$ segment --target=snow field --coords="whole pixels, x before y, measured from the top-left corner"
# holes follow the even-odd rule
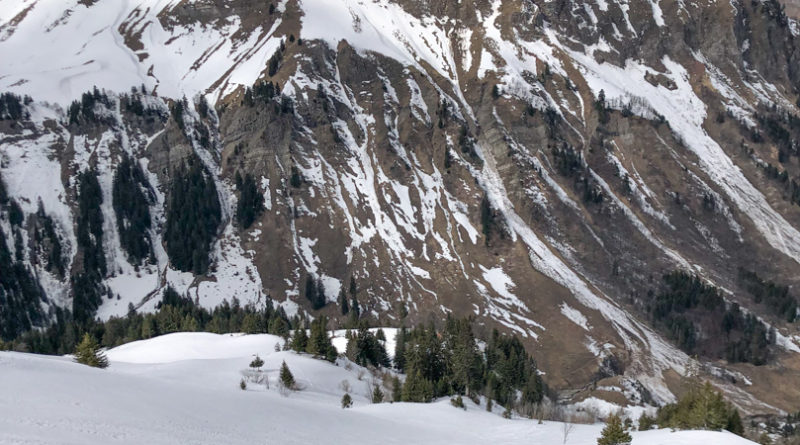
[[[446,399],[430,404],[392,403],[370,404],[366,396],[369,376],[359,379],[362,369],[356,365],[340,366],[287,351],[275,352],[273,347],[282,339],[269,335],[221,335],[205,333],[177,333],[124,345],[107,352],[111,365],[105,371],[80,365],[67,358],[5,352],[0,355],[0,444],[220,444],[302,444],[319,443],[344,444],[483,444],[488,442],[514,444],[564,444],[562,423],[503,418],[466,400],[467,410],[454,409]],[[753,443],[728,433],[699,431],[675,432],[659,430],[633,433],[633,445],[744,445]],[[273,377],[284,359],[303,390],[282,397],[274,384],[240,390],[237,383],[255,352],[265,360],[264,372]],[[575,425],[565,443],[575,445],[594,445],[603,425]],[[343,411],[340,406],[342,379],[350,381],[355,407]]]

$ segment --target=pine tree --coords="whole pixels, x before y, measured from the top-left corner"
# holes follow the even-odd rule
[[[141,332],[141,339],[148,339],[153,337],[157,335],[156,330],[154,324],[154,318],[151,314],[147,314],[144,318],[142,323]]]
[[[354,320],[358,320],[360,317],[360,306],[358,301],[354,296],[351,300],[350,308],[351,316]]]
[[[350,277],[349,288],[350,297],[355,298],[357,293],[357,285],[354,277],[352,276]]]
[[[384,394],[381,390],[379,385],[376,385],[372,393],[372,403],[382,403],[384,398]]]
[[[242,320],[241,331],[247,334],[254,334],[259,332],[258,324],[258,317],[253,313],[247,313]]]
[[[652,429],[655,424],[655,419],[654,419],[643,412],[639,419],[638,423],[638,427],[639,431],[644,431]]]
[[[290,390],[295,390],[296,384],[294,377],[285,361],[283,361],[280,370],[280,382],[283,388]]]
[[[306,275],[305,296],[311,303],[313,310],[318,310],[325,306],[326,302],[326,296],[324,291],[324,287],[319,280],[315,280],[311,275]]]
[[[691,390],[675,403],[666,405],[659,409],[656,422],[661,427],[666,427],[682,429],[704,429],[717,430],[726,429],[736,434],[743,434],[743,428],[738,410],[729,403],[725,401],[721,394],[713,388],[710,383],[706,383]]]
[[[248,366],[255,369],[259,369],[264,365],[264,361],[257,354]]]
[[[112,196],[113,208],[116,214],[117,224],[121,245],[128,255],[130,261],[134,264],[140,264],[152,255],[149,231],[151,227],[151,217],[149,207],[155,200],[153,193],[141,167],[127,155],[124,155],[113,178],[112,189]]]
[[[740,415],[737,409],[731,408],[731,412],[727,423],[726,430],[731,432],[740,436],[744,436],[744,429]]]
[[[345,393],[342,398],[341,401],[341,405],[343,409],[349,408],[353,405],[353,401],[351,397],[348,393]]]
[[[336,353],[331,341],[327,333],[327,317],[321,316],[312,322],[311,327],[311,334],[308,340],[306,351],[307,352],[316,356],[324,357],[331,362],[335,361]]]
[[[213,176],[207,172],[199,158],[191,157],[188,163],[188,168],[182,167],[176,171],[170,189],[166,211],[166,224],[164,238],[166,250],[172,265],[182,271],[190,271],[198,275],[206,273],[210,263],[209,254],[222,217],[221,209]]]
[[[239,227],[243,229],[247,229],[251,226],[264,210],[264,199],[263,195],[259,190],[254,178],[249,172],[241,180],[241,175],[237,171],[237,188],[240,192],[240,196],[237,202],[236,213],[236,217]]]
[[[338,299],[339,307],[340,305],[340,310],[342,315],[347,315],[350,309],[349,306],[348,301],[343,288],[340,291]]]
[[[75,361],[92,367],[105,368],[108,366],[108,361],[97,342],[89,333],[85,333],[83,339],[77,347],[75,353]]]
[[[308,347],[309,339],[305,329],[301,328],[297,328],[292,337],[291,345],[291,349],[297,352],[305,352]]]
[[[396,335],[395,343],[394,360],[394,366],[398,371],[403,372],[405,368],[405,355],[406,351],[405,342],[406,333],[406,329],[403,325],[399,330]]]
[[[97,171],[87,170],[78,176],[78,212],[76,220],[76,233],[77,243],[82,255],[82,271],[72,276],[73,299],[73,315],[76,320],[82,323],[87,323],[92,320],[97,309],[102,301],[101,291],[102,287],[100,283],[107,271],[106,260],[103,245],[103,223],[104,219],[101,207],[103,200],[102,189],[97,178]]]
[[[402,399],[402,384],[397,376],[394,376],[392,380],[392,401],[396,402],[400,402]]]
[[[608,418],[606,425],[601,434],[601,436],[598,440],[598,445],[628,445],[631,443],[632,439],[629,433],[624,430],[620,417],[616,415],[613,415]]]
[[[181,330],[187,332],[198,332],[199,328],[197,320],[189,314],[186,314],[181,325]]]
[[[434,395],[434,391],[432,382],[424,378],[419,370],[415,370],[417,371],[409,374],[403,387],[403,391],[402,395],[403,401],[427,403],[433,399]]]
[[[312,307],[316,310],[323,308],[327,305],[327,295],[325,289],[325,287],[319,278],[316,285],[317,291],[316,299],[312,303]]]

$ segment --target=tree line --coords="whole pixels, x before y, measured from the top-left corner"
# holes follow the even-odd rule
[[[43,354],[65,354],[73,352],[77,343],[85,333],[89,333],[103,347],[111,348],[126,343],[175,332],[196,331],[223,333],[243,332],[251,334],[266,333],[287,337],[291,329],[300,323],[299,317],[288,317],[282,307],[274,308],[269,297],[261,307],[251,304],[242,305],[235,297],[231,302],[225,301],[213,309],[204,308],[189,298],[181,295],[169,286],[162,293],[155,312],[146,314],[138,313],[131,304],[125,317],[112,317],[105,321],[95,319],[84,322],[75,319],[68,310],[56,309],[56,321],[46,329],[29,331],[4,344],[0,344],[0,348]]]
[[[396,376],[392,384],[392,400],[425,403],[440,397],[465,395],[476,400],[482,395],[506,407],[508,414],[513,409],[530,415],[543,399],[547,389],[537,369],[535,361],[526,351],[518,337],[502,334],[495,329],[487,340],[482,351],[474,333],[472,320],[448,317],[443,327],[438,328],[431,324],[410,329],[402,328],[398,330],[395,340],[394,360],[390,360],[384,345],[385,335],[381,329],[373,333],[365,321],[361,320],[356,328],[347,332],[346,357],[359,365],[380,368],[392,367],[399,372],[406,374],[404,383]]]

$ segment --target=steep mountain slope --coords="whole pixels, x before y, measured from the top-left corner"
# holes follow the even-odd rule
[[[708,374],[748,411],[795,410],[800,378],[800,344],[793,306],[780,315],[753,290],[769,281],[793,290],[800,261],[799,66],[798,25],[774,2],[596,1],[320,1],[89,1],[3,0],[0,24],[1,89],[34,98],[0,120],[0,174],[9,198],[3,204],[2,230],[18,281],[3,287],[25,315],[19,326],[44,324],[59,306],[103,318],[155,307],[157,291],[169,284],[209,307],[234,296],[248,303],[273,298],[288,310],[314,312],[306,296],[323,295],[328,304],[319,312],[337,317],[340,292],[357,297],[366,313],[387,323],[426,321],[450,313],[475,316],[488,327],[499,326],[525,336],[550,384],[566,397],[600,396],[658,403],[671,400],[682,375]],[[678,269],[719,287],[723,303],[657,317],[670,287],[660,277]],[[126,189],[114,188],[121,163],[136,160]],[[144,203],[137,225],[115,195]],[[144,256],[130,245],[131,233],[148,233]],[[724,330],[717,321],[738,303]],[[769,350],[767,361],[752,357],[752,349]],[[18,283],[39,282],[41,293]],[[13,222],[16,205],[25,218]]]

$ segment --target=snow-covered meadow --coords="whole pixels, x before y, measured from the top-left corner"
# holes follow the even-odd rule
[[[0,353],[0,444],[250,444],[467,444],[564,444],[564,424],[546,421],[542,424],[528,419],[503,419],[498,408],[493,414],[465,399],[466,410],[454,408],[446,399],[430,404],[392,403],[372,404],[368,398],[374,378],[362,368],[342,361],[333,364],[287,351],[275,352],[275,345],[283,340],[273,335],[221,335],[205,333],[178,333],[132,343],[107,351],[111,366],[103,371],[74,363],[70,358],[6,352]],[[753,443],[726,432],[656,430],[633,433],[633,445],[744,445]],[[255,353],[265,360],[262,370],[269,378],[270,386],[251,384],[243,392],[238,385]],[[603,425],[575,425],[565,443],[575,445],[594,445]],[[278,389],[278,368],[285,359],[302,390],[283,396]],[[351,409],[342,409],[339,402],[348,385],[355,404]]]

